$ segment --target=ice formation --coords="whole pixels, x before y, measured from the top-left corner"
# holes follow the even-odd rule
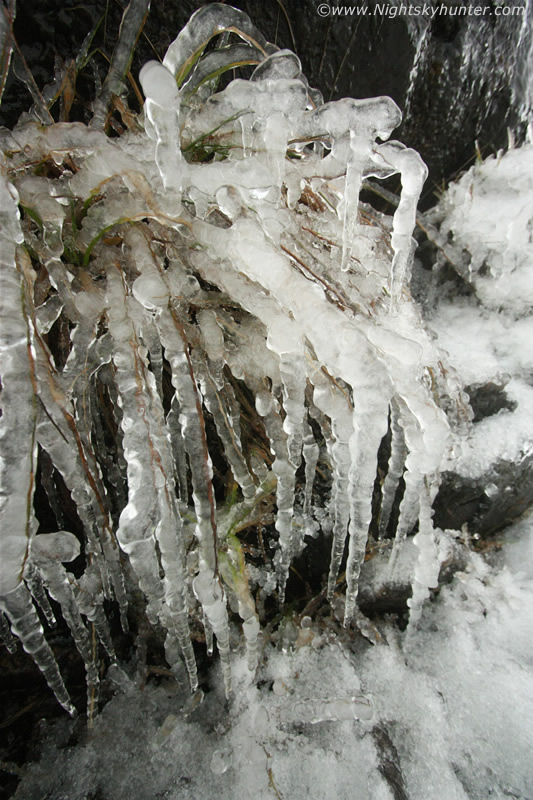
[[[146,98],[142,126],[111,140],[97,125],[20,123],[13,132],[3,131],[1,235],[2,283],[2,552],[0,608],[66,710],[74,711],[34,607],[45,591],[59,602],[86,665],[89,687],[97,688],[86,620],[94,625],[112,661],[115,657],[103,610],[103,600],[116,600],[126,629],[130,583],[135,580],[144,595],[148,622],[164,631],[167,660],[177,675],[185,662],[193,692],[198,684],[189,627],[203,618],[207,643],[215,633],[227,692],[231,691],[228,605],[241,616],[251,671],[256,667],[259,620],[255,599],[275,592],[283,604],[291,564],[328,516],[333,527],[328,597],[338,592],[347,539],[345,626],[357,616],[358,583],[372,520],[374,494],[379,494],[381,536],[391,534],[391,512],[405,482],[392,559],[419,520],[420,560],[410,609],[414,626],[439,566],[431,509],[452,427],[465,403],[408,293],[416,206],[427,171],[417,153],[388,138],[402,117],[390,98],[324,102],[303,76],[297,56],[268,44],[244,14],[225,5],[211,4],[198,11],[170,47],[162,64],[149,62],[139,76]],[[398,209],[390,219],[359,200],[364,180],[399,174],[403,186]],[[57,533],[40,533],[32,498],[38,474],[57,520]],[[79,532],[64,532],[58,486],[64,486],[76,505]],[[262,567],[246,556],[239,533],[253,526],[261,531]],[[81,542],[85,573],[77,577],[64,571],[74,539]],[[319,463],[331,472],[330,498],[326,502],[313,487]],[[248,65],[252,76],[217,87],[220,74],[236,65]],[[376,480],[380,449],[391,431],[389,467],[381,486]]]

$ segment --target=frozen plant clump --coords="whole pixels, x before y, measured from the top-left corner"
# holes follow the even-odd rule
[[[112,663],[116,659],[105,611],[114,600],[126,630],[130,597],[141,589],[148,624],[164,634],[167,663],[178,676],[185,663],[192,691],[199,685],[190,632],[202,630],[209,651],[216,636],[227,695],[231,692],[230,613],[241,618],[250,671],[256,670],[260,621],[269,594],[283,606],[291,564],[313,536],[332,533],[327,597],[345,588],[344,625],[358,618],[358,584],[378,492],[376,532],[393,540],[391,570],[406,537],[416,526],[419,555],[411,607],[413,627],[440,569],[439,538],[431,520],[442,463],[449,458],[449,430],[469,423],[463,394],[426,330],[409,292],[416,205],[427,171],[418,154],[389,138],[402,116],[391,98],[327,102],[307,84],[296,55],[267,43],[243,12],[214,3],[197,12],[169,48],[163,63],[149,62],[139,76],[146,99],[142,115],[124,114],[130,129],[114,139],[107,136],[100,101],[92,124],[39,122],[27,115],[12,131],[2,130],[1,286],[2,418],[2,550],[0,604],[6,640],[13,647],[9,629],[32,655],[64,709],[75,712],[35,607],[48,608],[47,594],[58,602],[86,666],[90,704],[97,705],[98,677],[87,623],[91,623]],[[394,217],[382,215],[359,200],[365,179],[400,175],[402,194]],[[44,529],[33,502],[37,484],[43,491],[57,530]],[[377,483],[378,451],[389,448],[388,471]],[[250,77],[219,84],[227,69],[247,69]],[[318,471],[328,482],[327,497],[313,485]],[[67,571],[81,546],[82,567]],[[348,540],[344,579],[339,577]]]

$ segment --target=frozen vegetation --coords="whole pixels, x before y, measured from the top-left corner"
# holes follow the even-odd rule
[[[17,639],[38,665],[60,704],[74,717],[76,710],[44,630],[59,611],[85,664],[89,730],[76,749],[66,746],[76,720],[53,723],[43,738],[41,761],[25,772],[16,797],[292,797],[447,798],[530,797],[533,732],[531,525],[526,518],[509,531],[503,553],[488,560],[475,552],[476,530],[442,530],[433,524],[433,506],[444,472],[484,482],[487,498],[502,491],[492,477],[496,465],[525,463],[533,454],[532,327],[533,147],[529,144],[481,163],[452,185],[423,223],[435,250],[432,271],[414,265],[419,302],[410,294],[417,203],[427,172],[418,153],[389,138],[402,116],[390,98],[325,102],[303,77],[297,56],[267,43],[243,12],[213,3],[196,13],[160,62],[148,62],[139,75],[146,102],[140,117],[121,109],[127,131],[112,139],[105,132],[107,103],[117,86],[104,84],[91,125],[44,122],[37,107],[2,138],[1,276],[2,438],[0,617],[5,645],[14,651]],[[318,570],[323,586],[295,611],[291,584],[308,547],[324,540],[332,555]],[[357,604],[361,593],[384,597],[409,587],[405,631],[391,618],[368,619]],[[396,211],[389,216],[360,201],[361,191],[396,173],[402,181]],[[504,399],[501,411],[476,423],[466,390],[491,384]],[[163,645],[169,679],[152,686],[142,656],[149,635]],[[118,622],[137,637],[127,660],[117,658],[113,638]],[[123,71],[134,35],[125,23],[113,63]],[[218,658],[203,679],[193,641]],[[249,79],[218,80],[235,65],[249,68]],[[38,486],[48,510],[45,526],[33,498]],[[114,698],[99,704],[100,683]]]

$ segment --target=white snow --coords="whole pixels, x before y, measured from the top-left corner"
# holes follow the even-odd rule
[[[506,542],[490,567],[480,555],[472,555],[468,567],[443,589],[426,611],[415,637],[400,633],[394,624],[378,624],[388,643],[375,646],[325,619],[296,626],[298,637],[289,652],[283,652],[265,638],[257,687],[252,683],[242,644],[232,655],[235,696],[229,706],[225,704],[218,663],[209,672],[210,689],[201,703],[169,679],[118,694],[105,706],[92,731],[74,748],[67,743],[74,722],[66,719],[45,727],[40,761],[26,768],[15,800],[35,800],[47,797],[81,800],[95,793],[106,799],[148,798],[230,800],[247,797],[324,800],[353,797],[369,800],[428,800],[529,798],[533,779],[533,628],[533,519],[529,516],[507,530],[499,540]]]
[[[440,300],[428,323],[438,336],[438,341],[456,370],[463,385],[481,385],[492,382],[504,385],[507,396],[516,406],[514,410],[503,410],[476,423],[468,440],[459,442],[463,454],[452,468],[465,477],[478,478],[489,474],[492,466],[501,461],[520,462],[533,452],[533,238],[533,144],[526,144],[472,167],[457,183],[451,186],[434,213],[435,218],[441,222],[441,233],[450,233],[452,243],[468,250],[467,262],[460,270],[463,276],[474,288],[476,294],[460,299]],[[456,249],[456,264],[461,263]]]

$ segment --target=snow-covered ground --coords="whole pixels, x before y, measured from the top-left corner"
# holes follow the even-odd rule
[[[257,685],[251,682],[243,653],[234,653],[235,698],[229,706],[225,704],[220,673],[216,665],[210,677],[211,689],[196,706],[178,685],[171,681],[118,693],[107,705],[84,742],[72,748],[67,745],[73,722],[66,719],[47,728],[39,763],[28,767],[15,797],[19,800],[66,800],[146,798],[219,798],[282,798],[294,800],[346,798],[377,800],[437,800],[503,798],[530,798],[533,781],[533,520],[528,518],[504,532],[505,547],[490,566],[477,554],[427,608],[419,631],[407,641],[392,623],[379,625],[387,644],[374,646],[356,634],[351,639],[313,624],[300,630],[298,643],[287,653],[266,642]]]
[[[384,643],[374,645],[354,631],[346,633],[333,617],[285,622],[292,634],[275,643],[265,636],[257,681],[252,681],[243,651],[233,652],[234,697],[226,703],[218,663],[210,670],[208,690],[192,698],[174,682],[147,683],[141,691],[133,681],[107,704],[82,743],[68,745],[74,723],[66,719],[49,725],[44,734],[40,760],[26,768],[15,797],[19,800],[125,800],[129,798],[214,798],[218,800],[242,798],[410,800],[485,800],[489,798],[533,798],[533,517],[527,515],[497,536],[498,547],[486,549],[489,555],[471,554],[467,566],[427,604],[418,631],[400,632],[392,619],[376,623]],[[476,423],[459,462],[458,472],[473,479],[490,473],[491,465],[502,459],[516,462],[533,450],[533,319],[531,312],[533,277],[533,147],[529,145],[475,167],[446,195],[439,212],[443,232],[453,231],[455,248],[468,248],[474,257],[463,275],[475,288],[474,296],[438,302],[429,321],[465,386],[502,381],[515,410],[503,410]]]

